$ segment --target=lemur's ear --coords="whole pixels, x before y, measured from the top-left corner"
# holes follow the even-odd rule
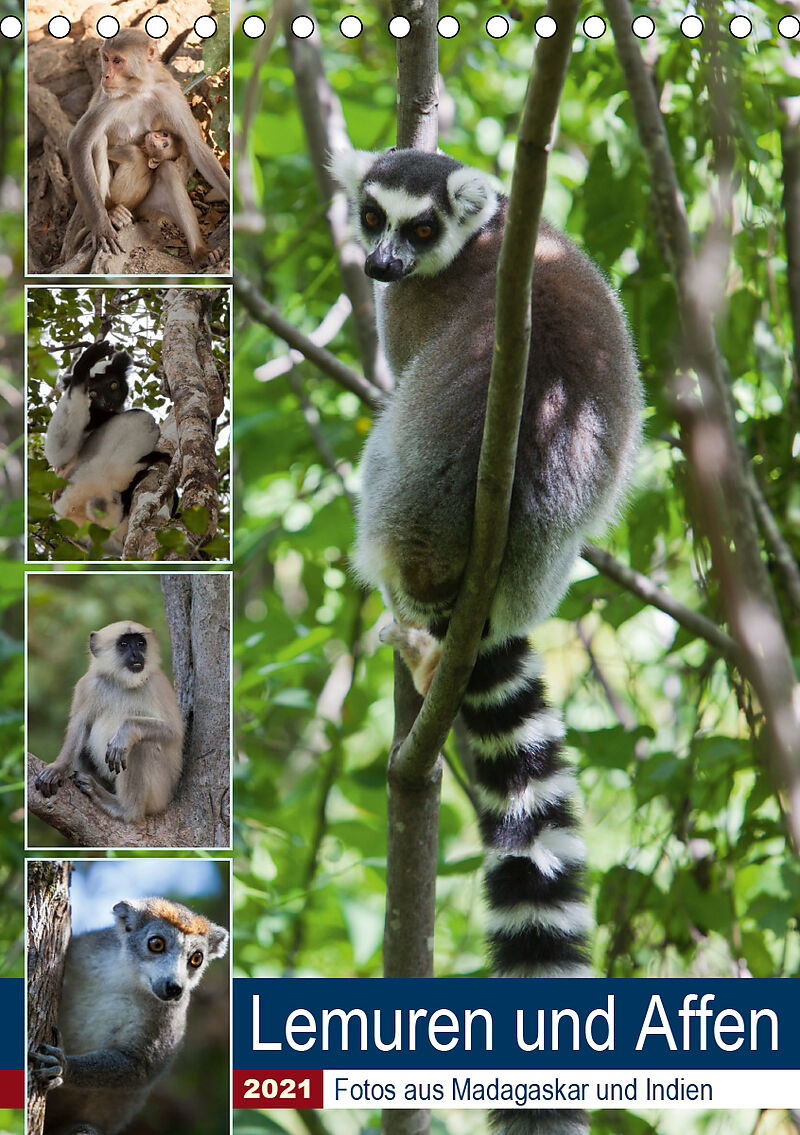
[[[227,950],[229,936],[227,930],[216,924],[211,923],[208,932],[208,941],[209,945],[208,954],[209,958],[224,956]]]
[[[136,916],[137,912],[130,902],[122,900],[116,903],[112,909],[112,913],[114,914],[117,921],[118,929],[123,930],[128,933],[134,930],[136,922]]]
[[[358,188],[367,172],[375,161],[378,155],[369,151],[345,149],[331,155],[327,165],[331,174],[352,200],[355,196]]]
[[[447,189],[453,213],[460,222],[480,213],[495,193],[488,177],[480,171],[465,167],[454,170],[447,178]]]

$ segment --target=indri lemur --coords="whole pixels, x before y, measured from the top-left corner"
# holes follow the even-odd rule
[[[115,352],[109,342],[101,341],[86,349],[62,381],[64,391],[47,427],[44,449],[48,462],[69,484],[54,493],[53,500],[55,513],[82,527],[88,520],[109,529],[111,534],[104,544],[104,551],[115,556],[121,555],[128,526],[128,518],[135,486],[155,461],[169,461],[169,457],[155,448],[159,438],[159,426],[152,414],[143,409],[123,410],[129,392],[128,377],[131,361],[126,351]]]
[[[123,1130],[142,1107],[159,1078],[167,1071],[183,1040],[190,997],[210,960],[226,954],[228,931],[182,905],[159,897],[121,901],[113,907],[115,926],[77,935],[68,946],[58,1019],[59,1043],[41,1045],[32,1055],[32,1074],[47,1092],[44,1131],[46,1135],[112,1135]]]

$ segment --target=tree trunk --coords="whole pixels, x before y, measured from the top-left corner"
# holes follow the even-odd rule
[[[53,1043],[60,998],[65,956],[71,930],[68,893],[71,868],[70,861],[32,861],[28,862],[28,913],[27,936],[28,968],[28,1029],[29,1051],[34,1051],[40,1043]],[[46,1095],[37,1088],[33,1078],[29,1076],[27,1084],[27,1135],[42,1135]]]
[[[230,621],[231,577],[229,573],[206,572],[195,574],[162,575],[162,589],[172,648],[173,678],[186,732],[183,784],[189,781],[193,803],[208,838],[202,846],[225,847],[230,846]]]

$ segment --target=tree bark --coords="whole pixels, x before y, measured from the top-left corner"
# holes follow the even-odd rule
[[[207,289],[170,289],[166,295],[164,307],[164,334],[162,357],[167,381],[174,404],[175,418],[181,455],[182,515],[193,509],[203,509],[207,515],[204,530],[196,534],[187,530],[188,541],[196,550],[215,535],[219,516],[218,472],[212,424],[222,410],[223,398],[221,381],[215,367],[209,369],[207,362],[210,353],[210,307],[217,293]],[[187,558],[184,553],[174,553],[166,558]]]
[[[148,816],[138,823],[122,823],[88,802],[70,779],[66,779],[55,796],[46,800],[34,787],[35,776],[46,766],[30,753],[28,757],[28,805],[30,812],[49,824],[76,846],[98,848],[221,848],[230,847],[230,573],[215,572],[162,575],[162,588],[171,641],[174,683],[185,731],[183,773],[175,797],[162,814]]]
[[[28,864],[28,918],[27,922],[28,1000],[28,1044],[30,1053],[43,1043],[53,1044],[59,1006],[65,956],[71,933],[69,898],[69,883],[72,864],[68,861],[44,861],[30,860]],[[38,1089],[33,1078],[29,1076],[27,1083],[27,1135],[42,1135],[46,1095]]]
[[[393,15],[407,18],[411,26],[408,35],[397,40],[398,87],[397,92],[397,147],[402,148],[413,148],[435,153],[438,141],[439,80],[438,71],[438,0],[393,0],[392,7]]]

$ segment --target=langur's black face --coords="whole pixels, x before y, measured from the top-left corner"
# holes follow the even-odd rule
[[[145,635],[135,632],[119,636],[116,642],[117,655],[124,667],[134,673],[140,673],[144,670],[147,646]]]

